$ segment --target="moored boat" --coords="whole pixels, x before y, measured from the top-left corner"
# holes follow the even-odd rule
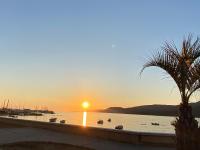
[[[103,124],[103,120],[99,120],[98,119],[97,124]]]
[[[56,122],[57,118],[51,118],[50,117],[49,122]]]
[[[115,128],[115,129],[120,130],[124,129],[123,128],[123,125],[117,125]]]
[[[13,115],[9,114],[8,117],[14,118],[18,118],[18,116],[17,115]]]
[[[158,126],[161,124],[155,122],[154,124],[152,121],[151,125]]]
[[[63,124],[65,123],[65,120],[60,120],[60,123]]]

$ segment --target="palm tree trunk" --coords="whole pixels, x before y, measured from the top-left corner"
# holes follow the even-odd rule
[[[195,119],[192,114],[192,107],[189,105],[187,100],[182,100],[182,102],[179,106],[179,115],[177,119],[177,122],[175,123],[176,137],[177,150],[200,150],[197,148],[197,144],[194,139],[195,139],[195,132],[197,131],[198,127],[198,123]]]

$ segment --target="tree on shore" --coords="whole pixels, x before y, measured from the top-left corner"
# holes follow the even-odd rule
[[[143,66],[142,73],[145,68],[155,66],[153,67],[158,67],[164,70],[175,82],[179,90],[181,98],[181,102],[179,106],[179,115],[173,123],[175,127],[176,135],[177,150],[184,150],[188,149],[193,150],[193,149],[197,150],[197,148],[192,140],[194,133],[198,127],[198,123],[192,114],[192,108],[189,104],[189,100],[192,94],[200,88],[200,41],[198,37],[194,40],[190,34],[188,37],[183,40],[181,48],[179,49],[173,44],[166,42],[162,48],[161,46],[161,51],[152,56]]]

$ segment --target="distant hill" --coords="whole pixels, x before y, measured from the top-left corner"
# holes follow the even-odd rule
[[[178,114],[178,106],[176,105],[160,105],[154,104],[156,105],[146,105],[134,107],[127,108],[117,107],[110,107],[106,109],[102,110],[97,111],[99,112],[116,113],[132,114],[149,115],[167,116],[177,116]],[[191,103],[191,105],[193,109],[193,113],[195,117],[200,117],[200,100],[199,102],[193,103]]]

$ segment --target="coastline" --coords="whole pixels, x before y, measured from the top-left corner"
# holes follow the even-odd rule
[[[154,104],[150,105],[143,105],[131,107],[109,107],[105,109],[94,110],[97,112],[112,113],[128,114],[143,115],[159,116],[176,117],[178,116],[178,109],[179,105],[175,105],[157,104]],[[193,109],[193,113],[195,117],[200,118],[200,113],[199,109],[198,109],[200,105],[200,101],[196,101],[198,102],[194,102],[190,103],[190,105]]]

